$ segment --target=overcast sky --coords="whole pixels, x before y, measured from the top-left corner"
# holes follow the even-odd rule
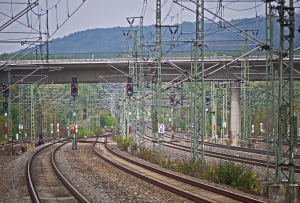
[[[148,25],[155,24],[155,0],[150,0],[146,1],[142,0],[86,0],[74,15],[54,34],[52,38],[62,37],[71,33],[88,29],[101,28],[109,28],[119,26],[124,27],[129,25],[126,19],[128,17],[136,17],[141,16],[146,3],[147,4],[144,19],[144,25]],[[259,1],[255,2],[245,3],[227,2],[223,0],[224,9],[219,10],[220,14],[227,20],[243,18],[252,18],[264,14],[264,3]],[[48,0],[48,8],[52,8],[49,12],[49,24],[50,34],[53,33],[62,22],[67,19],[69,10],[69,15],[84,1],[80,0]],[[195,22],[195,14],[187,9],[183,9],[171,0],[163,0],[162,15],[163,24],[166,25],[183,22],[184,21]],[[39,28],[36,22],[36,16],[31,13],[20,18],[19,22],[15,22],[7,28],[3,30],[0,36],[0,40],[27,38],[37,39],[37,35],[3,34],[3,32],[18,31],[31,31],[24,25],[33,24],[38,31]],[[10,19],[4,15],[13,16],[26,7],[26,5],[12,5],[0,3],[0,26]],[[47,0],[40,0],[40,9],[37,7],[34,9],[35,13],[40,12],[43,14],[41,19],[42,25],[41,31],[46,31],[46,4]],[[17,43],[0,43],[0,54],[5,52],[9,53],[24,47]],[[216,14],[218,2],[206,2],[205,7]],[[195,10],[195,4],[184,2],[182,4]],[[29,0],[12,0],[14,2],[26,2]],[[213,16],[206,12],[206,16],[210,18]],[[11,2],[11,0],[1,0],[4,2]],[[138,19],[133,23],[137,26]]]

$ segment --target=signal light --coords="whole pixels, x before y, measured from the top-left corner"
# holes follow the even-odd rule
[[[5,97],[9,97],[9,83],[3,83],[3,96]]]
[[[71,96],[75,96],[73,97],[78,96],[78,84],[76,83],[72,83],[71,86]]]
[[[173,105],[174,103],[174,98],[172,97],[170,97],[170,104]]]
[[[3,108],[6,110],[8,107],[8,102],[3,102]]]
[[[78,96],[78,88],[77,77],[76,76],[72,76],[71,91],[71,96]]]
[[[206,100],[206,104],[207,106],[210,102],[209,91],[206,91],[205,102]]]
[[[128,77],[127,88],[127,95],[130,96],[128,97],[133,96],[133,91],[132,78],[130,77]]]
[[[174,93],[175,92],[171,92],[170,99],[170,105],[174,105],[175,98]]]

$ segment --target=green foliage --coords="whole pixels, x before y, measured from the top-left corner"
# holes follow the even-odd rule
[[[86,130],[83,128],[79,128],[78,130],[78,134],[77,132],[76,137],[82,137],[86,134]]]
[[[256,171],[253,171],[251,167],[247,166],[244,164],[237,164],[233,162],[229,161],[225,161],[221,160],[218,164],[215,164],[208,168],[207,173],[201,175],[200,177],[204,179],[210,180],[210,181],[223,184],[228,185],[233,188],[249,192],[256,194],[258,194],[260,190],[260,186],[261,182],[255,172]]]
[[[158,123],[157,112],[153,112],[155,113],[152,113],[151,117],[152,115],[151,120],[152,118],[152,124],[154,121],[154,127],[152,129],[153,134],[155,131],[158,131]]]
[[[134,138],[130,136],[123,138],[123,136],[119,134],[112,139],[114,140],[112,141],[117,142],[118,146],[122,149],[128,150],[127,149],[129,145],[131,141],[132,142]]]
[[[237,164],[233,162],[229,161],[224,161],[222,160],[217,163],[212,165],[211,167],[198,161],[193,160],[184,158],[180,160],[173,160],[169,158],[171,157],[165,158],[160,156],[156,154],[153,154],[151,150],[147,149],[141,149],[140,152],[136,151],[132,154],[140,158],[151,162],[157,164],[162,167],[177,172],[190,176],[211,181],[211,182],[223,184],[230,186],[230,187],[254,194],[259,194],[260,190],[260,186],[261,182],[255,172],[249,167],[244,164]]]
[[[100,124],[102,127],[106,126],[110,126],[115,124],[115,118],[111,116],[104,115],[100,115]]]

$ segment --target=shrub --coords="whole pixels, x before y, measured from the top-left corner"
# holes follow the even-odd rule
[[[250,193],[255,194],[259,194],[261,181],[251,167],[247,166],[244,164],[237,164],[231,161],[226,161],[222,160],[209,166],[193,159],[189,159],[185,158],[180,160],[173,160],[169,157],[165,158],[156,154],[153,154],[150,149],[142,149],[138,152],[137,150],[132,154],[138,157],[151,162],[151,163],[155,163],[164,168],[170,169],[170,170],[194,177],[207,180],[211,182],[224,184],[237,189]]]
[[[130,143],[131,140],[132,142],[133,138],[131,137],[127,137],[123,138],[123,136],[119,134],[113,138],[113,141],[117,142],[118,146],[123,149],[127,150],[128,147]]]
[[[188,175],[194,177],[198,177],[206,171],[206,165],[200,162],[201,161],[196,161],[193,159],[182,159],[178,161],[176,161],[177,167],[177,172],[184,173],[182,174]]]
[[[218,164],[214,164],[210,167],[208,167],[207,173],[203,174],[202,174],[201,178],[212,181],[212,182],[224,184],[237,189],[255,194],[258,194],[260,190],[260,186],[261,182],[255,172],[256,171],[253,171],[251,167],[247,166],[244,164],[237,164],[231,161],[225,161],[221,160]]]

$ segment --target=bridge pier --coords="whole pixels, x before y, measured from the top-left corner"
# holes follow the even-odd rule
[[[241,131],[241,117],[240,90],[240,82],[232,82],[230,88],[230,133],[231,131],[230,135],[231,143],[233,146],[237,146],[238,140],[238,135]]]

